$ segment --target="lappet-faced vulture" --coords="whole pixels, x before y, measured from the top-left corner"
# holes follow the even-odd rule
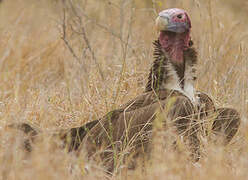
[[[88,123],[80,127],[70,129],[61,137],[67,145],[69,151],[72,151],[81,149],[86,151],[90,159],[96,156],[100,156],[111,171],[115,164],[114,159],[118,156],[119,152],[129,146],[129,153],[134,154],[142,149],[143,153],[147,153],[151,147],[153,124],[158,115],[161,120],[162,113],[162,122],[166,128],[168,123],[175,127],[177,134],[187,141],[191,152],[193,160],[198,160],[200,156],[200,150],[199,152],[200,142],[198,136],[199,130],[202,124],[201,120],[209,116],[216,115],[212,125],[212,132],[223,135],[225,144],[229,142],[236,133],[240,123],[239,113],[235,109],[225,108],[216,109],[213,102],[205,93],[195,91],[194,84],[196,77],[197,51],[192,47],[193,43],[190,36],[191,28],[191,22],[187,13],[181,9],[174,8],[161,11],[156,20],[156,26],[159,32],[159,37],[154,43],[154,61],[149,74],[145,92],[117,109],[110,112],[100,119]],[[27,124],[22,124],[17,127],[34,135],[38,134]],[[25,146],[30,150],[30,141],[28,141]],[[101,148],[101,153],[98,152]]]

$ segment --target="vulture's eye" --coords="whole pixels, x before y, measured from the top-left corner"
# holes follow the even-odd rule
[[[181,19],[182,18],[182,14],[178,14],[180,15],[177,15],[177,18]]]

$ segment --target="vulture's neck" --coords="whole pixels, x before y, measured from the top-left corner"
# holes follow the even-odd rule
[[[163,34],[164,32],[160,34],[159,39],[154,42],[154,57],[155,59],[149,75],[148,80],[146,87],[146,92],[154,90],[157,91],[157,90],[166,89],[177,90],[183,93],[187,96],[194,101],[194,82],[196,78],[195,73],[196,71],[195,66],[197,62],[197,55],[195,50],[189,46],[193,45],[189,35],[190,34],[181,34],[180,36],[176,36],[175,34],[167,32],[169,34]]]
[[[159,43],[160,43],[163,50],[167,53],[170,58],[172,62],[179,65],[184,63],[183,60],[183,51],[188,49],[189,48],[190,36],[190,32],[188,31],[184,33],[179,34],[177,33],[165,31],[166,32],[161,31],[159,37]]]

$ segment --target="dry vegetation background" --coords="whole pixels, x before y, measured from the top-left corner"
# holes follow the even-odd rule
[[[3,0],[0,4],[0,131],[0,173],[3,180],[10,179],[102,179],[103,177],[113,179],[248,179],[248,126],[247,122],[248,112],[248,30],[247,25],[248,3],[244,0],[142,0],[67,0],[64,5],[62,0]],[[86,173],[84,168],[86,163],[82,157],[78,158],[58,148],[61,142],[51,137],[51,131],[65,128],[78,126],[100,117],[121,104],[136,96],[143,91],[149,68],[153,60],[152,55],[152,41],[156,39],[158,35],[154,27],[156,12],[169,7],[177,7],[186,9],[190,15],[192,22],[192,37],[199,54],[197,89],[208,93],[219,107],[223,106],[234,107],[241,113],[242,119],[241,129],[230,145],[223,147],[213,145],[202,140],[204,157],[195,166],[185,158],[173,152],[160,150],[154,158],[154,162],[143,171],[139,169],[131,172],[124,172],[108,177],[104,174],[100,165],[94,165],[95,169]],[[23,135],[5,128],[8,123],[27,121],[47,132],[41,139],[30,156],[18,148]]]

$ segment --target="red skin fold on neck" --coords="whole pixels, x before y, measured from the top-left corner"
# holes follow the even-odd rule
[[[166,31],[161,31],[159,37],[159,41],[161,45],[165,52],[167,52],[169,56],[174,63],[179,64],[183,63],[183,51],[187,50],[189,47],[190,35],[190,31],[187,31],[183,33],[177,33]]]

